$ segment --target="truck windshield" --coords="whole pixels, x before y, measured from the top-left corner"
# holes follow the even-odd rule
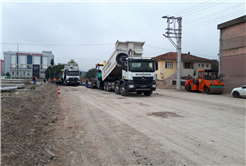
[[[67,75],[70,76],[78,76],[79,75],[79,71],[67,71]]]
[[[204,72],[204,79],[209,80],[214,80],[215,78],[215,73],[213,72]]]
[[[153,65],[153,63],[151,62],[129,62],[129,70],[133,72],[151,72],[155,71]]]

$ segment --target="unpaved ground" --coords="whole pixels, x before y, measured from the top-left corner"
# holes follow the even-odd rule
[[[52,161],[57,158],[47,152],[54,151],[54,146],[55,141],[53,136],[54,126],[58,120],[59,110],[60,112],[58,98],[56,94],[57,90],[57,86],[50,84],[46,84],[38,86],[28,85],[23,89],[19,89],[14,91],[2,93],[1,102],[1,165],[6,166],[14,166],[21,165],[26,166],[43,165]]]
[[[62,116],[64,120],[58,122],[65,125],[56,126],[55,135],[57,153],[59,156],[58,160],[49,164],[53,166],[60,165],[70,165],[74,166],[81,165],[233,165],[245,165],[245,99],[235,99],[227,95],[207,95],[200,93],[190,93],[182,91],[158,89],[151,97],[133,94],[127,97],[123,97],[112,92],[107,92],[95,89],[89,89],[81,86],[79,87],[62,87],[60,96],[61,106],[64,111]]]

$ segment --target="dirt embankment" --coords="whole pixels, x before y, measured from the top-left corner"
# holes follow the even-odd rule
[[[1,164],[5,166],[22,165],[28,166],[31,165],[42,165],[46,164],[57,158],[53,152],[54,148],[53,129],[58,119],[58,115],[60,110],[59,105],[57,94],[57,87],[53,84],[44,84],[39,86],[28,85],[25,89],[3,93],[1,99],[1,130],[2,134],[1,141]]]

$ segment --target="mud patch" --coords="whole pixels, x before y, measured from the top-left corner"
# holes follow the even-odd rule
[[[138,103],[137,104],[145,106],[150,106],[141,102],[140,102]]]
[[[125,97],[118,97],[120,98],[116,98],[119,99],[125,99]]]
[[[130,104],[132,102],[124,102],[124,104]]]
[[[151,113],[146,114],[149,116],[153,116],[165,118],[180,117],[185,117],[172,112],[153,112]]]

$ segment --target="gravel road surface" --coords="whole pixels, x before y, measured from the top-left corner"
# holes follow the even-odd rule
[[[153,165],[180,165],[184,166],[197,165],[245,165],[245,99],[235,99],[228,95],[208,95],[201,93],[190,93],[182,91],[158,89],[149,97],[133,93],[126,97],[123,97],[112,92],[108,92],[96,89],[88,89],[82,86],[77,87],[62,87],[60,97],[62,108],[65,110],[64,115],[64,127],[75,126],[71,129],[65,129],[70,131],[63,135],[58,134],[57,139],[66,144],[60,156],[66,157],[67,161],[64,165]]]

